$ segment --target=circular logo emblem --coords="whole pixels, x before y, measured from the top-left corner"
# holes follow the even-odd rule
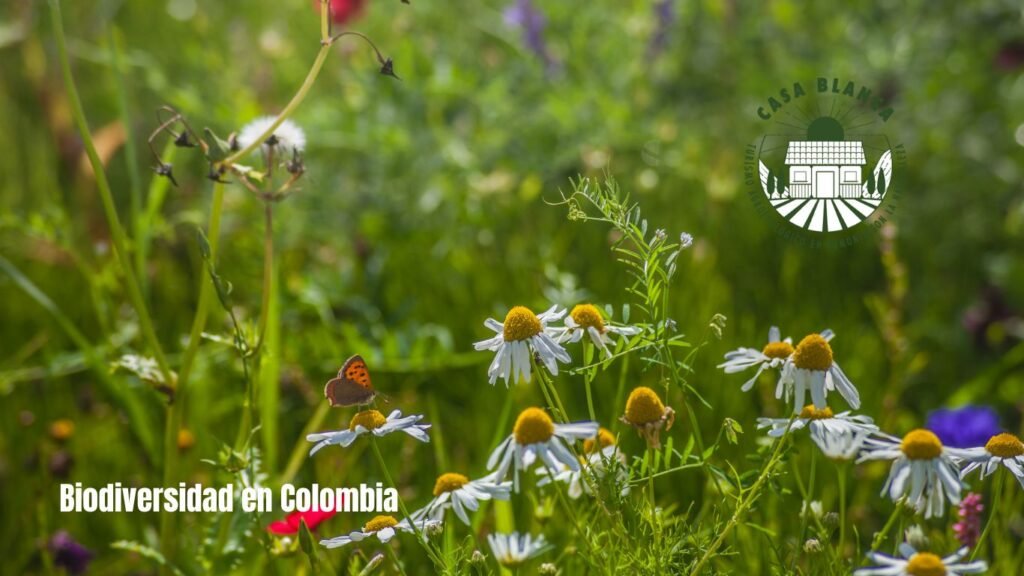
[[[781,217],[787,225],[815,234],[848,232],[843,238],[856,234],[855,229],[879,228],[894,213],[899,192],[894,179],[905,155],[902,145],[893,145],[883,129],[895,111],[869,88],[835,78],[817,78],[814,83],[795,82],[766,99],[757,111],[758,117],[772,124],[759,141],[747,148],[746,178],[756,203]],[[860,226],[868,221],[874,226]]]

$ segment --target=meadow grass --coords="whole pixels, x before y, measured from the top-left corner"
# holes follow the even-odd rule
[[[62,531],[92,550],[92,573],[541,574],[847,574],[906,542],[944,557],[959,548],[955,505],[931,517],[883,494],[890,464],[827,459],[775,384],[786,368],[815,370],[803,344],[741,392],[749,373],[723,374],[721,355],[742,346],[761,350],[770,325],[796,337],[834,328],[828,351],[859,391],[862,413],[897,440],[871,439],[915,460],[920,453],[898,442],[936,407],[974,402],[994,405],[1006,430],[1020,432],[1019,225],[1013,142],[977,143],[991,133],[1012,133],[1015,73],[953,63],[939,71],[909,70],[899,83],[903,133],[921,156],[907,166],[910,204],[875,238],[835,253],[789,244],[746,202],[740,161],[750,124],[744,102],[775,91],[773,81],[725,38],[759,42],[829,19],[825,12],[796,13],[782,4],[765,20],[698,3],[668,17],[640,3],[599,5],[578,14],[546,6],[542,45],[501,20],[496,8],[457,3],[475,26],[453,26],[439,8],[418,5],[368,8],[366,34],[332,29],[327,5],[234,11],[205,5],[185,23],[148,24],[146,2],[111,15],[53,1],[8,8],[0,123],[11,136],[0,182],[10,214],[2,219],[5,359],[0,373],[3,572],[53,574],[69,569]],[[369,514],[344,514],[284,536],[266,529],[284,513],[128,514],[59,513],[55,499],[59,482],[234,486],[384,483],[398,489],[400,522],[432,501],[438,476],[454,471],[473,481],[489,475],[488,456],[507,438],[532,438],[520,421],[527,406],[541,407],[581,471],[528,464],[509,499],[483,500],[465,523],[442,507],[444,523],[415,522],[383,544]],[[371,408],[422,416],[430,443],[391,433],[310,454],[309,433],[347,429],[358,408],[329,408],[321,387],[353,353],[365,357],[380,397]],[[1013,574],[1022,563],[1020,485],[1002,467],[990,479],[967,475],[962,491],[982,494],[984,525],[964,560],[985,560],[991,574]],[[858,33],[870,41],[920,44],[931,29],[962,62],[1012,58],[1012,42],[962,46],[947,21],[922,10],[880,17],[867,2],[850,5],[846,29],[824,26],[820,47]],[[472,348],[494,334],[482,325],[489,316],[507,325],[517,304],[537,314],[557,304],[563,313],[542,328],[571,358],[567,362],[530,343],[529,380],[488,378],[493,353]],[[545,538],[523,564],[502,563],[489,539],[516,532]],[[584,421],[606,427],[614,443],[593,453],[570,431]],[[227,135],[267,112],[275,119],[247,143],[232,145]],[[984,147],[985,163],[947,158],[945,139],[956,132],[968,157]],[[303,146],[264,143],[293,122],[309,136]],[[825,63],[769,50],[778,69],[802,70]],[[984,10],[959,7],[968,37],[982,37]],[[930,106],[928,86],[959,83],[946,106]],[[841,69],[863,69],[870,58],[833,51]],[[321,540],[366,531],[369,539],[326,549]],[[758,417],[773,417],[781,432],[773,441],[758,426]],[[916,34],[894,23],[911,12],[921,21]],[[997,110],[972,124],[959,110]],[[832,391],[827,402],[839,413],[849,402]],[[487,489],[507,493],[510,471]],[[984,203],[964,191],[968,187],[992,191]],[[732,62],[743,79],[714,72]],[[609,21],[627,33],[607,39]],[[937,238],[936,217],[949,227]]]

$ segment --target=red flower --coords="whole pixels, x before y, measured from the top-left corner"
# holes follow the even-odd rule
[[[336,514],[336,511],[314,511],[310,510],[305,512],[296,511],[288,515],[285,520],[281,520],[270,523],[267,528],[272,534],[283,535],[295,534],[299,531],[300,521],[305,520],[307,527],[312,531],[316,529],[318,525],[332,517]]]
[[[337,24],[344,24],[354,19],[360,15],[367,0],[330,0],[330,5],[332,21]]]

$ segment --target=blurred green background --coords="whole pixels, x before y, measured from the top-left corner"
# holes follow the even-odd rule
[[[714,408],[697,410],[707,437],[729,416],[748,429],[735,457],[752,447],[755,416],[781,412],[766,381],[752,396],[738,392],[743,379],[715,370],[722,353],[741,345],[760,347],[772,323],[794,338],[831,326],[838,362],[861,390],[865,410],[898,434],[922,422],[928,409],[969,401],[995,404],[1010,429],[1018,429],[1024,393],[1024,192],[1024,30],[1020,2],[710,2],[535,2],[545,21],[541,47],[499,2],[371,0],[347,27],[366,33],[394,63],[401,82],[378,75],[373,53],[357,40],[340,42],[295,119],[309,140],[302,190],[275,208],[278,261],[269,367],[261,371],[264,465],[279,473],[321,398],[321,385],[351,353],[363,353],[395,408],[427,414],[444,437],[444,454],[403,441],[399,477],[409,499],[423,502],[436,474],[450,467],[481,473],[505,389],[486,385],[487,355],[472,352],[472,343],[489,335],[481,322],[516,305],[626,304],[627,275],[611,256],[609,229],[568,222],[564,208],[548,206],[576,175],[613,175],[657,228],[694,234],[695,245],[681,260],[672,303],[679,330],[702,342],[715,312],[730,319],[721,341],[711,338],[689,378]],[[201,157],[178,152],[174,169],[180,188],[153,179],[146,139],[157,124],[155,109],[165,104],[225,136],[255,117],[278,112],[300,85],[318,49],[318,16],[312,2],[88,1],[63,6],[75,74],[125,222],[135,195],[150,231],[143,281],[163,345],[176,361],[190,326],[202,267],[194,226],[206,225],[211,189]],[[110,381],[140,404],[151,438],[140,437],[57,321],[4,274],[0,276],[0,563],[15,572],[39,570],[38,548],[52,532],[63,528],[100,555],[98,573],[149,570],[145,562],[108,549],[114,539],[151,539],[157,515],[57,514],[54,481],[160,483],[161,397],[127,373],[114,373]],[[94,181],[70,119],[45,2],[8,0],[0,10],[0,254],[43,291],[107,360],[145,349],[122,289]],[[886,94],[897,111],[885,129],[907,149],[901,204],[891,227],[846,250],[813,250],[776,237],[779,220],[756,213],[743,180],[743,150],[767,129],[754,111],[780,87],[820,76],[846,78]],[[197,441],[182,456],[189,479],[208,479],[220,440],[232,442],[243,388],[240,364],[228,347],[207,341],[201,349],[184,419]],[[240,187],[228,187],[218,272],[234,285],[233,300],[242,322],[253,322],[260,305],[262,206]],[[301,467],[297,481],[333,483],[358,479],[359,458],[337,450]],[[599,414],[615,414],[611,379],[597,383]],[[69,418],[77,431],[64,443],[50,437],[50,424]],[[582,410],[582,381],[577,376],[559,384]],[[225,336],[228,318],[215,306],[207,331]],[[514,389],[519,406],[542,401],[535,389]],[[340,517],[324,527],[330,535],[350,528]],[[348,417],[333,411],[323,426],[342,426]],[[118,74],[112,48],[120,37],[123,70]],[[630,384],[648,381],[634,362]],[[182,538],[197,540],[185,518]]]

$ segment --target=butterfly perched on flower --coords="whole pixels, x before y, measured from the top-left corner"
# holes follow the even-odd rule
[[[349,358],[343,365],[339,371],[337,377],[330,380],[325,385],[324,394],[332,407],[344,407],[371,404],[379,394],[373,387],[368,367],[363,358],[358,354]]]

